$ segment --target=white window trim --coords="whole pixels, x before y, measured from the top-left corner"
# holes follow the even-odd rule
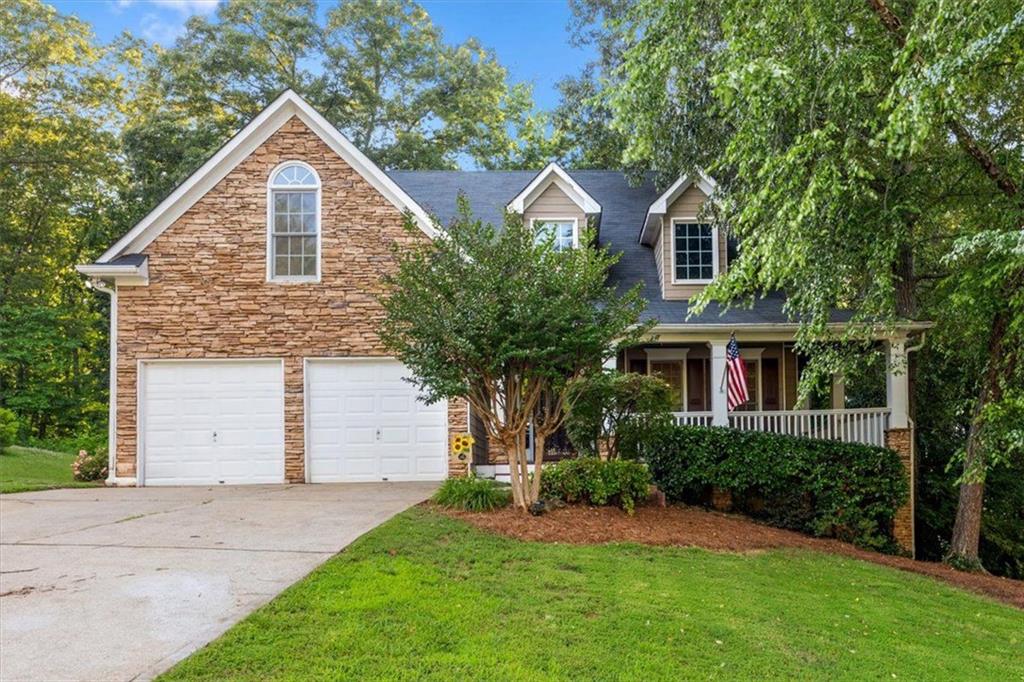
[[[580,237],[579,222],[577,217],[533,217],[530,223],[531,231],[536,240],[537,228],[537,223],[558,223],[571,222],[573,226],[573,249],[579,248]]]
[[[671,284],[688,285],[699,284],[704,285],[709,284],[720,274],[719,230],[716,226],[694,217],[673,217],[670,223],[671,263]],[[678,224],[693,224],[710,225],[712,233],[712,261],[713,273],[711,279],[676,279],[676,263],[677,253],[675,239],[675,229]]]
[[[321,202],[322,196],[322,184],[319,175],[313,167],[299,160],[295,159],[281,162],[268,174],[267,183],[266,202],[267,206],[266,233],[266,279],[267,283],[282,284],[320,283],[321,279],[322,239],[323,232]],[[316,217],[317,229],[316,236],[317,244],[316,273],[312,276],[275,276],[273,270],[272,254],[273,250],[273,191],[288,191],[292,188],[296,191],[311,191],[312,186],[297,186],[293,188],[273,186],[273,180],[279,171],[288,166],[300,166],[311,172],[316,180]]]

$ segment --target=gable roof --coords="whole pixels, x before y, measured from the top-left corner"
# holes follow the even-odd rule
[[[140,252],[292,117],[297,117],[382,195],[399,210],[410,212],[419,228],[430,237],[437,236],[433,224],[424,210],[380,168],[356,147],[338,130],[294,91],[286,90],[264,109],[126,234],[97,259],[97,263],[109,263],[120,256]]]
[[[661,223],[660,219],[667,213],[669,208],[686,190],[695,184],[707,196],[711,196],[717,188],[715,181],[704,174],[699,173],[695,175],[683,176],[676,180],[668,189],[652,202],[642,225],[639,239],[641,243],[649,244],[653,243],[656,232]]]
[[[576,182],[569,174],[556,163],[552,162],[543,169],[527,184],[525,188],[508,203],[507,210],[521,214],[549,187],[554,184],[587,215],[593,215],[601,213],[601,205]]]

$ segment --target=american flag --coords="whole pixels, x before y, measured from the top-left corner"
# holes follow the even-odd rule
[[[727,367],[728,385],[727,398],[728,410],[732,411],[738,406],[749,400],[746,367],[740,355],[739,346],[733,333],[727,346]]]

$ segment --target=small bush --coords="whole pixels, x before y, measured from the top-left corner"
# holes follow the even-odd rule
[[[817,535],[834,537],[873,549],[896,551],[891,529],[896,512],[907,500],[908,484],[903,465],[895,452],[882,447],[709,427],[676,426],[652,444],[647,458],[653,479],[670,501],[704,503],[712,486],[732,491],[734,503],[740,510],[776,525]]]
[[[564,460],[544,469],[542,480],[542,496],[557,498],[570,503],[581,502],[598,506],[615,505],[632,514],[637,502],[648,498],[651,474],[645,465],[636,461],[618,460],[601,460],[595,457],[582,457],[575,459]]]
[[[78,481],[100,481],[105,479],[108,473],[108,456],[105,448],[101,448],[93,451],[91,453],[85,450],[80,450],[76,458],[72,464],[73,478]]]
[[[658,377],[613,371],[603,371],[576,379],[569,388],[569,402],[571,406],[566,416],[565,428],[572,444],[582,455],[597,455],[600,443],[607,443],[607,458],[614,459],[618,457],[635,458],[640,455],[647,434],[660,431],[671,425],[672,392],[668,384]]]
[[[455,508],[471,511],[488,511],[506,506],[510,500],[510,489],[491,480],[478,478],[471,474],[467,477],[446,479],[433,498],[434,502],[444,507]]]
[[[14,444],[17,438],[19,429],[19,422],[14,412],[5,408],[0,408],[0,450]]]

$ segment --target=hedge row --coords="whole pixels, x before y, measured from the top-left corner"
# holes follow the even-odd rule
[[[778,526],[822,536],[834,537],[873,549],[896,551],[891,527],[896,511],[907,501],[908,487],[905,471],[898,455],[889,449],[861,444],[811,439],[711,427],[677,426],[647,444],[646,457],[654,481],[670,501],[705,503],[713,487],[730,491],[739,510]]]
[[[598,506],[615,505],[632,514],[636,505],[648,497],[651,477],[647,467],[640,462],[624,460],[601,460],[596,457],[581,457],[560,461],[544,469],[541,481],[543,497],[559,499],[569,503],[580,502]]]

